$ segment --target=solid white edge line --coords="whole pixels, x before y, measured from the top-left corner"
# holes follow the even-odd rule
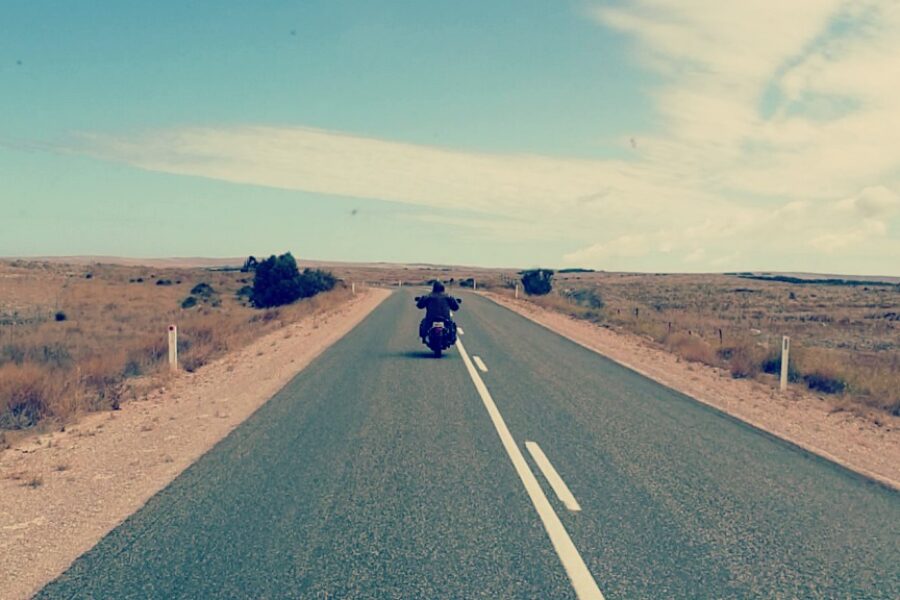
[[[458,332],[460,335],[464,335],[464,332],[462,328],[460,327],[458,327]]]
[[[474,356],[472,357],[477,367],[483,372],[488,372],[488,369],[485,364],[479,356]]]
[[[543,491],[508,429],[488,390],[469,357],[461,341],[456,342],[468,372],[486,408],[504,447],[532,502],[559,557],[579,600],[604,600],[604,597],[578,551]]]
[[[525,445],[537,465],[561,502],[571,511],[576,512],[581,511],[581,507],[570,490],[537,443],[530,441],[526,441]]]

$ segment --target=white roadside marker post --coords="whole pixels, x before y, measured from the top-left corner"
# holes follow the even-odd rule
[[[473,291],[477,290],[477,280],[473,278]]]
[[[177,338],[177,329],[176,325],[172,324],[168,326],[168,356],[170,371],[174,372],[178,372]]]
[[[788,336],[783,336],[782,347],[781,366],[780,385],[780,389],[782,392],[786,391],[788,382],[790,339]]]
[[[519,297],[519,286],[517,282],[515,285],[515,299],[518,299]]]
[[[351,282],[351,290],[353,295],[357,294],[356,293],[356,291],[355,282]]]

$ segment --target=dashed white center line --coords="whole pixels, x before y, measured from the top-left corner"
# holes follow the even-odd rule
[[[480,396],[504,447],[532,502],[558,555],[579,600],[604,600],[604,597],[565,528],[556,514],[507,427],[489,392],[460,340],[457,345],[467,370]]]
[[[488,370],[485,364],[479,356],[474,356],[472,357],[474,361],[474,362],[479,369],[483,372],[488,372]]]
[[[559,499],[570,511],[577,512],[582,509],[567,486],[537,443],[526,440],[525,445],[531,455]]]

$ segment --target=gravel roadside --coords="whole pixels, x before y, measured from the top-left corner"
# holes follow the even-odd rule
[[[359,323],[391,293],[385,289],[370,288],[339,308],[310,316],[259,339],[243,349],[227,355],[192,373],[183,373],[142,400],[125,403],[119,411],[89,414],[64,430],[29,438],[0,454],[0,596],[9,600],[28,597],[65,570],[74,561],[253,413],[310,362]]]

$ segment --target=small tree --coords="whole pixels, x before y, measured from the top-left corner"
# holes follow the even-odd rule
[[[521,273],[523,287],[526,293],[530,295],[547,295],[552,289],[552,278],[555,271],[547,269],[533,269]]]
[[[247,272],[255,271],[258,265],[258,261],[255,257],[251,255],[246,260],[244,264],[241,268],[240,271],[244,273],[249,273]]]
[[[273,255],[261,262],[257,263],[254,279],[252,297],[252,303],[259,308],[273,307],[291,303],[302,297],[302,288],[299,280],[300,276],[294,257],[289,252],[277,257]]]
[[[299,282],[302,298],[310,297],[322,292],[333,289],[337,281],[335,277],[329,272],[318,269],[313,269],[307,268],[299,278]]]

